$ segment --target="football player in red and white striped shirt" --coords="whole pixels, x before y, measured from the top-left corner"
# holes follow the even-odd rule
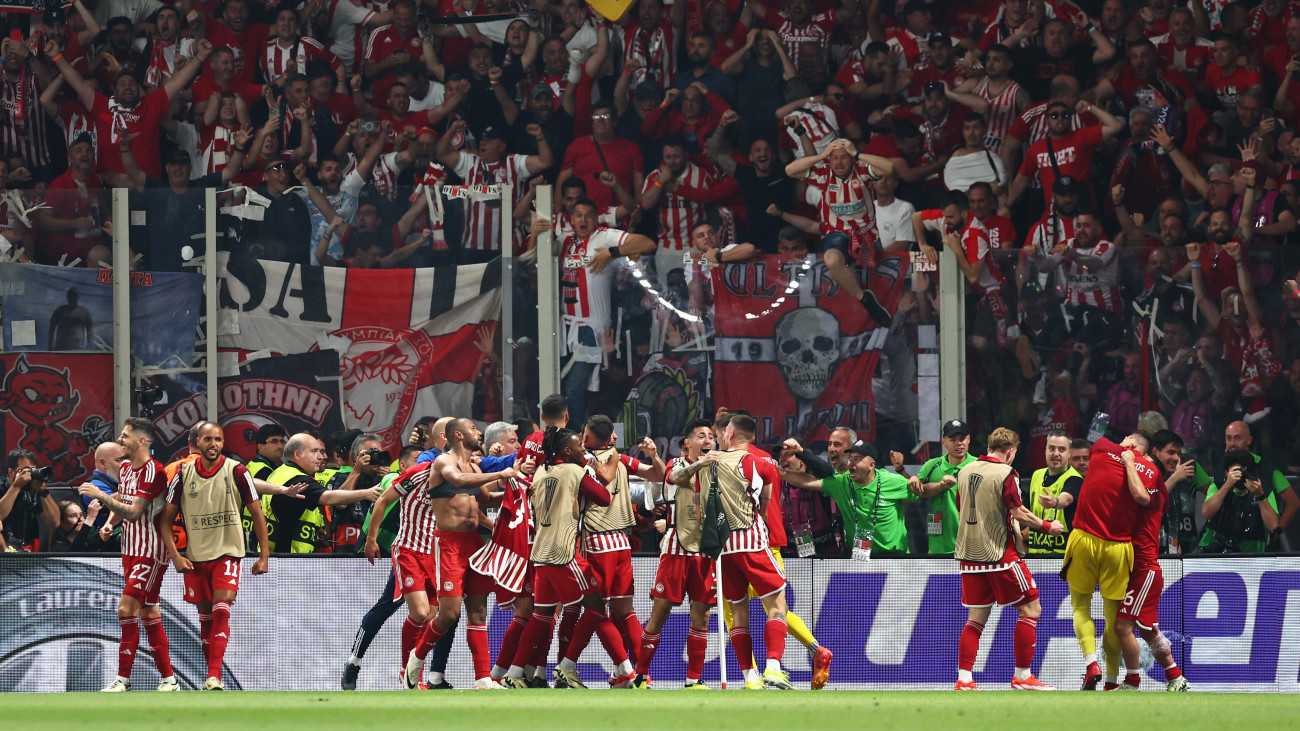
[[[507,154],[508,130],[489,127],[479,134],[478,154],[452,150],[452,139],[465,134],[468,124],[463,120],[456,120],[436,143],[433,153],[437,161],[460,177],[469,186],[511,185],[514,195],[509,207],[489,205],[488,201],[479,201],[472,197],[467,200],[462,245],[463,250],[477,252],[477,261],[486,261],[500,252],[502,232],[502,210],[512,211],[525,193],[524,181],[553,165],[552,151],[539,125],[530,123],[525,129],[536,140],[538,155]],[[515,241],[516,249],[523,242]]]
[[[703,554],[687,550],[678,540],[676,525],[682,515],[691,520],[702,520],[703,510],[700,498],[699,466],[693,475],[687,469],[694,464],[709,464],[706,454],[713,453],[714,441],[713,431],[708,421],[698,420],[690,426],[682,444],[685,454],[672,460],[667,467],[668,474],[661,490],[667,509],[665,517],[666,528],[660,546],[660,560],[650,597],[653,601],[653,609],[644,629],[636,667],[635,688],[649,688],[648,672],[660,640],[660,633],[673,608],[680,605],[686,596],[690,595],[690,626],[687,637],[686,689],[704,689],[701,678],[708,641],[709,614],[716,601],[715,579],[713,561]]]
[[[375,502],[371,515],[383,516],[389,505],[396,500],[400,500],[400,524],[391,548],[396,594],[407,602],[408,614],[401,631],[402,668],[399,673],[405,674],[405,662],[434,613],[429,597],[437,594],[438,563],[433,548],[436,523],[431,498],[427,489],[430,467],[428,463],[418,463],[406,469],[392,482],[392,489],[385,491]],[[378,536],[382,520],[371,519],[364,550],[367,558],[372,565],[380,554]]]
[[[1120,312],[1123,306],[1119,288],[1119,273],[1118,247],[1104,238],[1105,233],[1098,215],[1092,212],[1081,212],[1076,218],[1073,238],[1056,246],[1048,260],[1054,265],[1062,267],[1066,281],[1066,303],[1075,307],[1091,307],[1115,313]]]
[[[141,624],[145,629],[161,679],[157,691],[177,691],[179,687],[173,673],[159,606],[159,592],[167,564],[167,555],[159,530],[159,519],[164,505],[167,482],[163,465],[150,457],[150,447],[156,437],[152,421],[134,416],[127,420],[118,442],[124,449],[126,460],[122,463],[118,493],[110,495],[88,482],[77,489],[80,495],[96,499],[122,520],[122,556],[125,587],[118,608],[121,636],[119,646],[117,675],[104,692],[122,692],[131,690],[130,673],[139,643]]]
[[[258,61],[265,82],[271,83],[292,73],[305,74],[307,62],[319,59],[327,61],[337,73],[342,73],[340,61],[314,38],[300,35],[297,14],[292,8],[282,7],[277,13],[273,27],[274,35],[267,40]]]
[[[860,301],[877,325],[888,327],[893,317],[879,302],[874,293],[860,286],[858,275],[849,268],[848,262],[852,257],[861,265],[869,267],[874,261],[879,238],[876,221],[874,201],[867,184],[893,172],[893,165],[887,158],[858,152],[849,140],[842,138],[833,142],[820,154],[795,160],[786,167],[786,174],[791,178],[804,179],[819,196],[818,207],[824,261],[833,280],[849,294]]]

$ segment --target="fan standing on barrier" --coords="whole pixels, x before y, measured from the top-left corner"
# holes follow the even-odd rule
[[[961,602],[970,611],[958,643],[958,678],[955,690],[978,690],[972,676],[981,634],[995,604],[1014,607],[1019,615],[1014,630],[1015,675],[1011,683],[1011,690],[1051,691],[1056,689],[1037,680],[1031,670],[1035,652],[1037,620],[1041,612],[1036,584],[1017,548],[1020,524],[1044,533],[1060,535],[1065,529],[1061,522],[1040,520],[1021,502],[1019,476],[1011,466],[1018,448],[1019,436],[1008,428],[997,428],[987,439],[988,454],[964,465],[957,474],[956,500],[959,512],[955,552],[961,571]],[[912,477],[913,485],[920,479]]]
[[[241,561],[246,549],[241,519],[242,507],[248,505],[261,554],[252,567],[252,575],[266,574],[269,567],[269,545],[266,521],[257,498],[252,478],[245,467],[224,456],[224,431],[215,423],[205,423],[199,429],[197,443],[200,458],[181,466],[169,484],[162,525],[170,525],[178,514],[184,515],[187,540],[185,557],[178,552],[171,531],[162,531],[164,543],[177,572],[184,575],[186,600],[194,604],[199,614],[203,641],[207,643],[208,675],[203,690],[224,690],[221,668],[230,636],[230,614],[238,589]]]
[[[103,692],[123,692],[131,690],[130,673],[139,644],[141,624],[145,630],[161,680],[157,691],[177,691],[179,687],[172,670],[168,644],[159,608],[159,592],[167,564],[167,557],[159,525],[167,484],[162,465],[150,457],[150,448],[156,437],[152,421],[135,417],[128,419],[118,440],[128,459],[121,466],[118,493],[108,494],[88,483],[77,489],[80,495],[97,499],[111,511],[122,518],[122,558],[125,587],[118,606],[120,629],[117,677],[105,688]]]

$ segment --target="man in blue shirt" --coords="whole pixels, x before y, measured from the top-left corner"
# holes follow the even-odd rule
[[[95,468],[91,476],[87,481],[106,493],[112,494],[117,491],[119,482],[120,470],[125,454],[123,447],[114,441],[108,441],[99,445],[95,451]],[[101,509],[93,523],[95,528],[101,528],[110,516],[110,511]],[[88,496],[82,496],[84,507],[88,508],[95,499]]]

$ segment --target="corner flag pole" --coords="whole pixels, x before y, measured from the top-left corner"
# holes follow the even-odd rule
[[[720,553],[719,558],[715,560],[715,578],[716,598],[718,610],[718,633],[720,645],[719,656],[721,690],[727,690],[727,683],[726,651],[727,645],[727,631],[725,619],[725,612],[723,608],[724,596],[722,584],[722,574],[720,564]]]

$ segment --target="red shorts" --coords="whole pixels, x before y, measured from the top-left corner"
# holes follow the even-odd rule
[[[184,582],[186,593],[185,600],[191,603],[210,603],[214,601],[214,593],[224,591],[237,592],[240,573],[240,560],[229,556],[224,556],[214,560],[205,562],[194,562],[192,570],[184,575]]]
[[[577,603],[587,596],[598,594],[597,584],[590,564],[579,553],[569,564],[561,565],[536,564],[534,580],[534,602],[536,606],[548,607],[557,605],[566,606]]]
[[[524,581],[519,592],[514,592],[505,588],[499,583],[496,584],[494,589],[497,599],[497,606],[503,608],[509,608],[519,596],[532,597],[534,593],[534,586],[535,566],[530,562],[526,569]]]
[[[160,602],[159,594],[163,575],[167,568],[167,562],[159,562],[147,557],[138,557],[122,555],[124,584],[123,596],[131,596],[145,606],[157,606]]]
[[[655,579],[655,584],[650,593],[651,599],[665,599],[676,605],[681,604],[688,594],[692,602],[700,602],[712,605],[716,603],[715,579],[712,560],[702,555],[688,556],[668,554],[661,556]]]
[[[457,597],[479,595],[485,595],[491,592],[495,584],[494,580],[469,568],[470,557],[483,546],[483,540],[475,531],[461,532],[434,531],[434,551],[437,559],[436,564],[435,584],[437,597]]]
[[[392,559],[395,582],[394,601],[402,599],[405,594],[422,591],[428,595],[436,597],[437,589],[436,577],[437,567],[434,554],[422,553],[393,546]]]
[[[634,583],[630,548],[602,553],[589,553],[585,556],[595,577],[602,597],[609,599],[634,596]]]
[[[763,598],[782,590],[786,585],[782,568],[778,565],[768,549],[755,551],[722,554],[720,561],[721,575],[724,599],[729,602],[740,602],[748,598],[751,585],[757,597]]]
[[[984,572],[965,572],[961,574],[961,603],[967,607],[990,607],[996,604],[1004,606],[1018,606],[1038,599],[1035,580],[1022,559],[1017,561],[1004,570]]]
[[[1118,618],[1132,621],[1142,629],[1151,630],[1159,624],[1158,606],[1163,587],[1163,578],[1161,568],[1157,565],[1150,568],[1135,568],[1131,575],[1125,597],[1117,613]]]

